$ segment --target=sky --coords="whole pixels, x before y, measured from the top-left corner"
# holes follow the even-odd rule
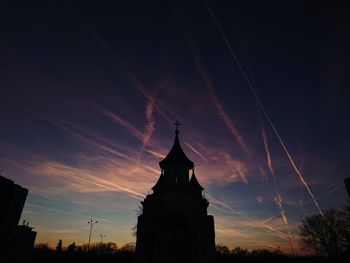
[[[90,219],[99,221],[93,228],[92,241],[99,242],[101,234],[107,235],[104,240],[120,244],[135,240],[132,229],[136,224],[140,201],[148,194],[160,175],[159,163],[171,148],[174,138],[174,121],[180,121],[180,142],[187,156],[194,162],[197,179],[205,189],[204,194],[210,203],[208,213],[215,217],[216,242],[231,247],[279,249],[291,253],[290,238],[295,249],[301,253],[298,237],[298,226],[304,217],[333,207],[339,208],[349,199],[342,180],[350,175],[349,154],[350,114],[349,73],[350,19],[342,3],[321,3],[317,1],[131,1],[99,2],[66,0],[37,2],[3,1],[0,10],[0,121],[0,166],[3,176],[30,190],[22,215],[38,233],[36,243],[49,243],[53,248],[61,238],[65,247],[71,242],[87,243]]]

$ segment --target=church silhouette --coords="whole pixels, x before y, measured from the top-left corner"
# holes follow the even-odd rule
[[[207,214],[208,201],[202,195],[203,188],[196,178],[194,171],[194,164],[185,154],[180,145],[178,127],[180,123],[176,122],[175,138],[173,146],[165,159],[159,162],[161,174],[157,182],[152,188],[153,193],[148,195],[141,203],[143,207],[142,214],[138,216],[137,231],[136,254],[136,263],[216,263],[214,219],[213,216]],[[189,180],[189,171],[192,170],[192,175]]]

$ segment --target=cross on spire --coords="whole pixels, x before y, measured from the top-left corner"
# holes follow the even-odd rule
[[[178,126],[182,125],[181,124],[181,122],[180,124],[177,120],[173,125],[177,126],[176,127],[175,133],[178,134],[179,133]]]

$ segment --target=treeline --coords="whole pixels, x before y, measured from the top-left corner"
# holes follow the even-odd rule
[[[273,251],[266,249],[260,249],[249,251],[245,249],[242,249],[238,247],[232,250],[226,249],[228,248],[219,244],[219,249],[217,245],[217,255],[218,263],[261,263],[265,262],[272,263],[276,262],[281,263],[323,263],[334,262],[325,257],[311,256],[295,256],[284,254],[279,250],[273,250]]]
[[[55,249],[50,248],[49,244],[40,243],[35,246],[32,251],[25,253],[4,253],[1,258],[6,258],[6,261],[0,260],[0,262],[7,262],[11,263],[24,262],[34,262],[38,263],[43,262],[53,263],[84,262],[95,262],[102,263],[106,262],[123,263],[133,263],[135,251],[135,243],[131,241],[120,246],[113,242],[100,243],[84,244],[77,247],[74,242],[68,245],[67,247],[63,246],[63,243],[60,239]]]
[[[66,247],[63,246],[62,240],[59,240],[55,249],[55,250],[51,249],[48,244],[38,244],[35,246],[35,250],[45,250],[53,252],[54,250],[58,254],[79,254],[102,255],[126,254],[128,253],[132,255],[135,251],[135,242],[128,242],[120,246],[113,242],[99,242],[88,244],[83,244],[77,247],[74,242],[70,244]]]
[[[14,255],[2,262],[14,263],[15,262],[58,263],[80,262],[95,263],[134,263],[135,248],[134,243],[128,243],[118,247],[114,242],[109,242],[107,243],[95,243],[90,245],[89,250],[87,250],[88,245],[77,246],[74,251],[72,248],[73,246],[63,247],[63,249],[52,249],[46,244],[38,244],[30,253]],[[217,245],[217,262],[212,263],[258,263],[267,262],[271,263],[275,262],[292,263],[323,263],[334,262],[327,257],[309,256],[292,256],[284,254],[278,250],[272,251],[265,249],[249,251],[245,249],[237,248],[230,250],[225,245]],[[347,262],[345,259],[339,262]]]
[[[135,247],[135,243],[130,242],[120,246],[112,242],[102,243],[94,243],[89,246],[85,244],[76,247],[74,243],[70,244],[65,248],[60,240],[55,249],[50,248],[47,244],[37,244],[33,250],[27,254],[16,254],[2,262],[7,262],[11,263],[18,262],[31,262],[66,263],[71,262],[120,263],[134,263]],[[324,256],[293,256],[284,254],[279,250],[273,250],[261,249],[249,251],[248,250],[237,247],[231,250],[223,244],[219,244],[216,246],[217,254],[217,263],[258,263],[267,262],[271,263],[275,262],[294,263],[322,263],[335,262],[331,259]],[[348,262],[349,258],[344,257],[338,258],[338,262]]]

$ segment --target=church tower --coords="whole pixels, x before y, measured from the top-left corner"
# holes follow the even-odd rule
[[[203,188],[196,178],[194,171],[194,163],[186,156],[181,147],[179,137],[178,122],[175,122],[176,127],[174,144],[166,157],[159,163],[161,172],[159,179],[152,189],[153,193],[148,195],[141,203],[143,207],[142,214],[138,217],[137,230],[136,255],[136,263],[216,263],[215,241],[214,220],[213,216],[207,214],[208,201],[202,195]],[[189,180],[189,172],[193,172]]]

